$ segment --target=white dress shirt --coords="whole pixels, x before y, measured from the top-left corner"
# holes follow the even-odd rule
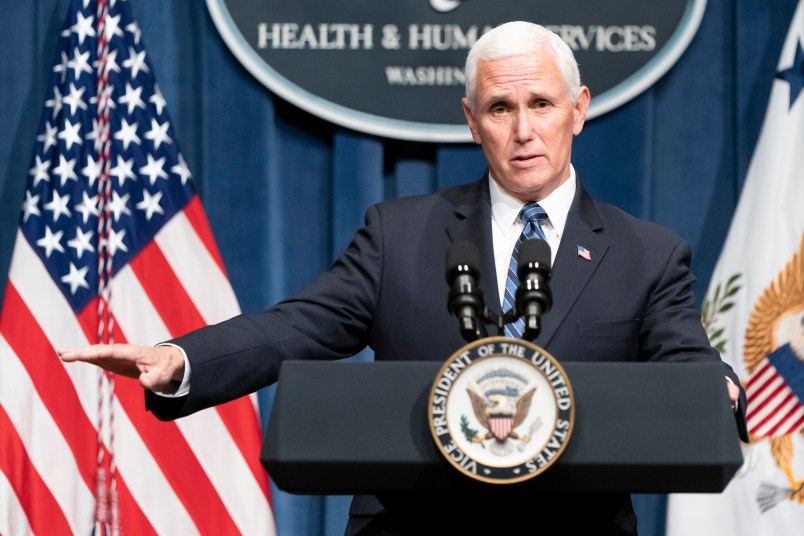
[[[496,271],[500,303],[502,304],[511,256],[515,245],[525,225],[517,219],[524,203],[503,191],[490,174],[490,192],[492,224],[492,236]],[[557,251],[566,223],[570,207],[576,191],[576,176],[574,168],[570,166],[570,177],[554,191],[538,203],[547,213],[547,219],[542,221],[541,227],[551,251],[551,265],[555,260]]]

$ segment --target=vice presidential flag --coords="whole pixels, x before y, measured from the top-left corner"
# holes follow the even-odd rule
[[[115,377],[83,363],[64,365],[55,354],[55,347],[77,347],[98,342],[153,344],[240,312],[181,150],[129,2],[118,0],[73,0],[63,29],[38,128],[0,320],[0,534],[129,534],[238,534],[271,535],[275,532],[266,476],[259,463],[260,433],[255,398],[248,397],[168,424],[144,412],[143,392],[136,380]]]
[[[721,534],[760,536],[801,535],[804,527],[804,326],[804,1],[799,2],[782,50],[764,122],[728,236],[711,281],[702,316],[712,342],[739,374],[748,396],[747,418],[751,442],[744,447],[745,463],[722,494],[670,496],[667,531],[668,536],[687,536]]]

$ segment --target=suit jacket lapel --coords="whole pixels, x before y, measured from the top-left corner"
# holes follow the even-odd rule
[[[594,202],[578,180],[576,194],[570,209],[567,221],[553,268],[550,284],[553,298],[553,305],[542,318],[542,330],[535,343],[546,348],[602,260],[609,246],[609,241],[600,234],[603,225],[596,208]],[[578,246],[582,246],[590,252],[591,260],[583,259],[578,253]]]
[[[472,242],[479,248],[480,265],[478,269],[480,274],[480,287],[483,292],[486,307],[497,314],[501,314],[491,231],[491,212],[487,170],[483,179],[470,184],[462,191],[461,195],[452,200],[455,208],[453,219],[445,228],[451,244],[461,240]]]

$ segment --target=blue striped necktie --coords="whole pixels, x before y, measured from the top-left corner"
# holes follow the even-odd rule
[[[546,239],[541,227],[541,223],[548,218],[543,208],[536,203],[528,203],[522,209],[517,218],[524,223],[524,228],[514,248],[510,261],[503,302],[503,312],[508,312],[514,307],[516,291],[519,286],[519,279],[517,273],[519,251],[523,242],[532,239]],[[515,322],[505,325],[504,332],[507,337],[521,338],[524,328],[524,319],[520,316]]]

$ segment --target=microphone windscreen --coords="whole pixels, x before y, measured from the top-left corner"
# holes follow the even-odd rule
[[[551,253],[549,244],[545,240],[539,239],[531,239],[523,242],[521,246],[518,261],[518,267],[526,266],[530,264],[537,264],[545,267],[549,269],[551,264]]]
[[[467,265],[476,271],[479,261],[479,253],[477,248],[472,242],[466,241],[456,241],[449,246],[446,255],[446,274],[449,279],[450,274],[460,266]]]

